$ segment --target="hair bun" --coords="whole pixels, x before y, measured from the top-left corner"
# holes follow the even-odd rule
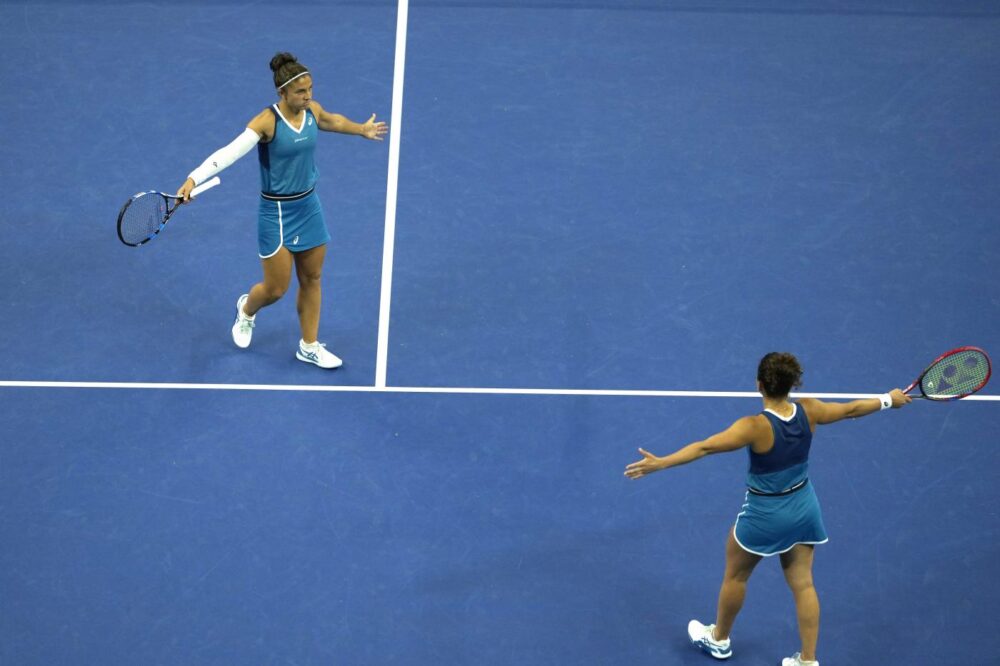
[[[279,52],[270,60],[270,67],[271,71],[276,73],[281,67],[289,63],[297,62],[297,58],[289,52]]]

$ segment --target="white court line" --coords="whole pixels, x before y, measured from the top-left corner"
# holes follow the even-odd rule
[[[43,381],[0,381],[0,388],[74,388],[97,389],[170,390],[268,391],[309,392],[459,394],[520,395],[623,397],[689,397],[712,398],[760,398],[760,393],[748,391],[630,390],[513,388],[451,387],[401,387],[313,385],[249,384],[193,383]],[[881,394],[857,393],[806,393],[791,393],[791,398],[850,399],[877,398]],[[1000,401],[1000,395],[975,395],[962,399],[966,401]]]
[[[382,266],[381,291],[377,348],[375,387],[385,388],[387,367],[388,333],[390,314],[398,176],[398,172],[406,41],[408,13],[408,0],[399,0],[398,4],[392,102],[389,136],[389,157],[387,183],[383,255]]]

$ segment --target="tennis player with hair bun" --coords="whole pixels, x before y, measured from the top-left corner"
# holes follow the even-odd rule
[[[388,131],[385,122],[376,122],[374,113],[364,124],[354,122],[341,115],[326,111],[313,97],[313,81],[309,70],[290,53],[278,53],[271,59],[270,66],[279,101],[253,118],[239,137],[210,156],[189,175],[176,194],[187,202],[192,189],[228,167],[256,146],[260,165],[261,191],[258,214],[258,246],[264,278],[238,299],[232,337],[237,347],[246,348],[250,344],[257,311],[281,299],[289,287],[293,266],[299,282],[296,304],[301,328],[301,338],[296,354],[297,359],[328,369],[339,367],[343,362],[317,341],[321,301],[321,276],[329,235],[319,199],[314,188],[319,175],[313,161],[318,130],[358,135],[371,140],[381,140]]]
[[[764,356],[758,366],[757,387],[763,398],[763,412],[739,419],[724,431],[688,445],[667,456],[658,457],[640,448],[642,459],[627,466],[624,475],[636,479],[656,471],[692,462],[705,456],[748,447],[749,465],[745,502],[727,539],[725,572],[719,594],[716,621],[708,626],[692,619],[687,628],[692,643],[719,660],[732,656],[730,633],[745,596],[747,581],[761,558],[778,555],[788,585],[794,597],[802,650],[782,660],[782,666],[815,666],[820,609],[812,575],[814,545],[828,541],[817,498],[808,478],[808,457],[815,427],[866,415],[889,408],[899,408],[912,400],[898,388],[878,397],[836,404],[813,399],[788,400],[790,391],[801,385],[802,368],[792,354],[773,352]]]

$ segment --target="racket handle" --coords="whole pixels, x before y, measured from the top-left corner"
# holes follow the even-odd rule
[[[189,196],[193,198],[201,193],[214,187],[221,183],[221,179],[217,176],[216,176],[192,189]]]

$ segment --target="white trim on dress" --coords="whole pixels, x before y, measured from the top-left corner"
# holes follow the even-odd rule
[[[275,251],[268,255],[258,255],[262,259],[266,259],[275,256],[283,246],[283,213],[281,203],[280,201],[276,201],[278,211],[279,233],[279,243]]]
[[[290,129],[297,134],[301,134],[307,123],[309,112],[308,108],[304,113],[303,120],[301,125],[297,130],[281,113],[277,104],[273,104],[273,108],[278,116],[286,125]]]
[[[793,407],[792,413],[787,417],[785,417],[777,413],[775,410],[768,408],[763,411],[765,411],[772,414],[784,422],[789,423],[794,419],[797,414],[798,408],[798,403],[791,403]]]
[[[736,529],[740,517],[744,515],[749,504],[749,498],[750,494],[748,490],[745,496],[745,502],[742,508],[743,510],[737,515],[736,520],[733,526],[732,531],[733,538],[741,549],[749,553],[763,557],[770,557],[774,555],[779,555],[789,551],[797,545],[817,545],[829,542],[829,537],[821,541],[800,541],[794,543],[786,549],[772,553],[764,553],[755,551],[742,544],[738,538]]]

